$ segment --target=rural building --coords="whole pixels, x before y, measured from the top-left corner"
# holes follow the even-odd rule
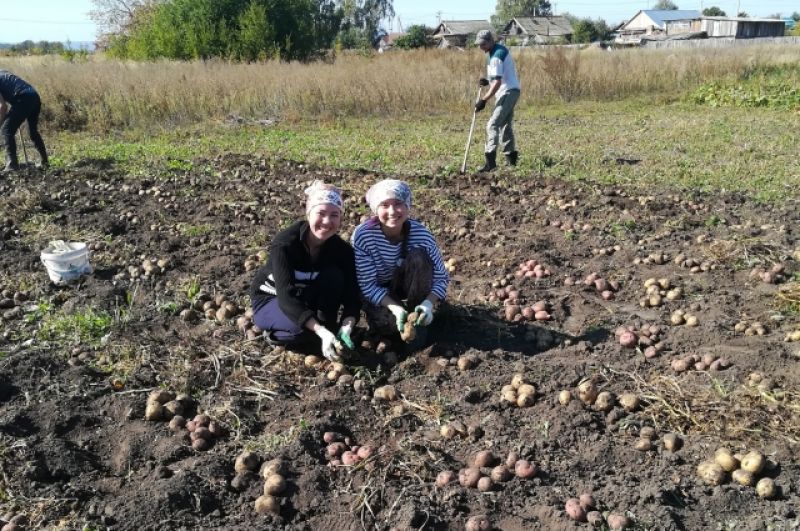
[[[732,37],[738,39],[769,37],[783,37],[785,32],[786,26],[785,21],[780,19],[765,19],[730,17],[703,17],[699,22],[699,30],[705,32],[709,38],[724,37]]]
[[[504,28],[502,33],[505,37],[517,40],[517,44],[524,46],[531,44],[548,44],[570,42],[573,34],[573,29],[568,19],[562,16],[554,16],[552,17],[525,17],[515,18],[508,22]]]
[[[692,32],[692,21],[699,21],[702,15],[699,11],[693,10],[640,10],[634,17],[619,26],[614,32],[616,36],[615,41],[619,43],[639,43],[643,36],[669,35],[668,30],[674,35]]]
[[[442,48],[455,47],[464,48],[473,43],[476,34],[480,31],[486,29],[492,29],[491,23],[485,20],[464,20],[460,21],[442,21],[434,32],[433,38],[438,41],[438,47]]]

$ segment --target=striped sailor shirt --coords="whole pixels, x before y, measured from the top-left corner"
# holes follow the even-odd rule
[[[353,233],[352,242],[355,253],[357,280],[363,296],[372,304],[378,305],[386,295],[395,270],[403,262],[401,257],[403,242],[391,243],[382,232],[379,222],[375,219],[370,219],[359,225]],[[433,265],[432,292],[441,299],[445,299],[450,279],[444,265],[440,251],[432,234],[426,227],[416,220],[409,220],[407,250],[420,248],[425,250]]]

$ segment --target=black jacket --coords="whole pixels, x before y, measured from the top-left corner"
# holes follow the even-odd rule
[[[315,314],[301,297],[303,287],[310,285],[322,269],[331,266],[337,267],[343,274],[345,281],[343,292],[343,317],[353,317],[358,320],[361,307],[356,277],[354,251],[351,246],[336,234],[324,242],[317,259],[313,262],[304,239],[309,228],[308,221],[298,221],[288,228],[278,233],[270,244],[269,255],[266,265],[258,270],[251,284],[250,292],[253,308],[257,310],[277,296],[280,308],[286,316],[302,326]]]
[[[6,101],[13,104],[19,97],[25,94],[36,94],[35,89],[25,81],[17,76],[5,70],[0,70],[0,96]]]

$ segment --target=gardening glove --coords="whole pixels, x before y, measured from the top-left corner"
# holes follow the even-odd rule
[[[408,313],[402,306],[391,304],[387,307],[395,317],[396,321],[397,328],[399,332],[403,332],[404,327],[407,319]]]
[[[481,77],[478,82],[479,85],[482,86],[488,86],[489,84],[489,82],[487,78],[483,77]]]
[[[340,357],[337,353],[337,348],[341,350],[341,345],[332,332],[330,332],[327,328],[320,326],[315,332],[317,336],[321,339],[321,350],[324,357],[331,361],[339,361]]]
[[[340,328],[338,332],[337,337],[344,345],[346,347],[351,350],[354,350],[355,348],[354,344],[351,338],[352,328],[353,330],[353,325],[352,321],[346,321]]]
[[[483,110],[485,108],[486,104],[486,100],[485,100],[481,98],[476,103],[474,108],[475,112],[479,112]]]
[[[433,303],[429,300],[426,299],[420,304],[416,306],[414,310],[418,315],[415,326],[426,326],[430,325],[433,320]]]

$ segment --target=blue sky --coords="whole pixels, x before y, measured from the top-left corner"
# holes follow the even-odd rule
[[[92,7],[90,0],[0,0],[0,42],[19,42],[27,39],[36,40],[64,41],[68,39],[74,42],[94,40],[96,30],[86,14]],[[438,19],[488,19],[494,11],[497,0],[393,0],[397,16],[391,24],[393,30],[398,30],[401,22],[405,28],[413,24],[436,25]],[[566,11],[580,17],[603,18],[611,25],[631,17],[640,9],[647,9],[656,0],[552,0],[557,15]],[[702,0],[703,7],[718,6],[731,15],[736,11],[738,5],[752,16],[766,16],[778,12],[788,15],[795,11],[800,11],[800,0]],[[700,9],[701,0],[672,0],[682,9]]]

